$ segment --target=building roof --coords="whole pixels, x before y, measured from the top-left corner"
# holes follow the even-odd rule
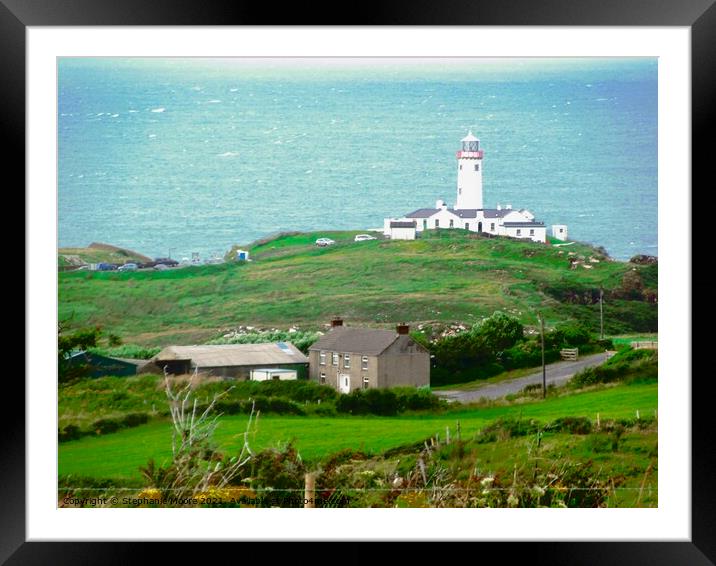
[[[504,208],[499,210],[497,209],[483,209],[483,214],[485,218],[499,218],[503,217],[509,213],[513,211],[513,209],[506,209]]]
[[[154,361],[191,360],[194,365],[201,368],[214,367],[249,366],[275,364],[297,364],[308,363],[308,359],[292,343],[282,342],[275,343],[218,345],[179,346],[170,346],[165,348],[155,356]]]
[[[405,215],[406,218],[428,218],[443,210],[442,208],[422,208]],[[481,209],[460,209],[446,208],[447,211],[461,218],[477,218],[477,212]]]
[[[390,227],[393,228],[414,228],[416,227],[416,223],[413,219],[413,221],[391,221],[390,223]]]
[[[479,209],[447,209],[452,213],[456,215],[461,218],[477,218],[477,213]]]
[[[323,336],[309,348],[310,351],[323,350],[376,355],[381,353],[398,339],[400,335],[395,330],[387,330],[338,326]]]
[[[509,227],[532,227],[530,228],[539,227],[544,227],[544,222],[539,222],[533,221],[535,222],[504,222],[502,226]]]
[[[407,218],[427,218],[433,215],[442,209],[430,208],[423,208],[412,212],[406,215]]]
[[[462,141],[479,141],[477,137],[475,137],[471,131],[469,131],[466,137],[461,140]]]

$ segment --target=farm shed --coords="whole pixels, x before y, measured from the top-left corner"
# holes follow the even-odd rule
[[[116,376],[129,376],[136,375],[139,367],[144,366],[145,360],[133,360],[114,358],[100,355],[95,353],[84,351],[78,351],[72,353],[68,359],[68,366],[75,368],[83,366],[87,367],[89,377]]]
[[[168,346],[161,351],[152,360],[152,365],[175,375],[188,374],[198,371],[203,374],[243,380],[250,379],[252,370],[267,369],[285,369],[295,371],[298,379],[306,379],[308,375],[308,359],[293,344],[286,342],[277,342],[273,343],[222,345]]]

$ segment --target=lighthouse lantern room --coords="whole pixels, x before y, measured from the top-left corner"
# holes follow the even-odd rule
[[[461,150],[456,155],[458,162],[457,189],[457,197],[455,209],[483,209],[482,178],[482,171],[483,153],[481,149],[479,140],[470,131],[466,137],[461,140]]]

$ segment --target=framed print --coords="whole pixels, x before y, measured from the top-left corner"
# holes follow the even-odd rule
[[[2,64],[9,88],[3,122],[17,141],[7,156],[27,184],[26,408],[4,435],[2,551],[9,564],[52,560],[124,560],[144,541],[421,541],[526,542],[504,552],[539,553],[554,562],[712,563],[713,494],[704,380],[691,378],[691,162],[703,169],[706,147],[697,141],[710,118],[715,10],[708,0],[675,7],[585,5],[578,15],[570,5],[436,8],[388,4],[345,25],[315,25],[310,12],[273,18],[259,8],[174,6],[164,11],[91,3],[49,8],[37,4],[4,2]]]

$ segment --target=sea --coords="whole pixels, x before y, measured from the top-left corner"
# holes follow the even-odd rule
[[[604,247],[613,258],[625,260],[636,254],[657,255],[657,60],[653,58],[457,59],[335,59],[59,58],[58,63],[58,246],[74,248],[98,241],[124,247],[152,257],[216,257],[231,249],[281,231],[366,230],[382,227],[383,219],[434,205],[438,198],[455,203],[457,170],[455,153],[469,129],[481,139],[485,207],[505,205],[528,209],[548,225],[567,224],[570,238]]]

